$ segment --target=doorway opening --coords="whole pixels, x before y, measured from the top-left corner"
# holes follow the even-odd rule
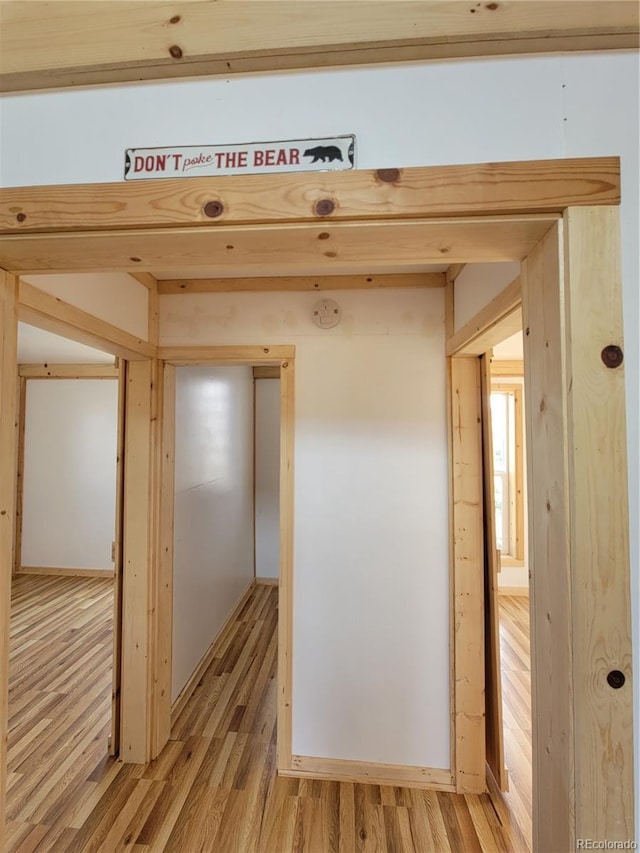
[[[493,346],[491,362],[491,396],[490,401],[493,471],[493,497],[497,562],[498,620],[504,749],[504,762],[508,779],[508,789],[502,794],[516,822],[526,839],[532,838],[532,776],[530,614],[527,516],[527,481],[524,424],[524,368],[523,335],[521,330]]]
[[[185,358],[166,349],[163,365],[163,458],[175,464],[164,465],[161,490],[170,503],[162,514],[169,522],[163,533],[166,570],[173,586],[172,631],[172,738],[179,738],[184,725],[193,731],[192,709],[201,705],[202,692],[225,690],[226,701],[217,701],[214,713],[204,724],[207,732],[249,732],[257,726],[270,744],[278,747],[278,762],[288,761],[291,753],[291,666],[289,656],[291,624],[288,597],[282,591],[281,578],[290,578],[292,568],[293,436],[294,347],[216,347]],[[258,659],[263,692],[243,702],[235,690],[244,688],[247,667],[255,666]]]
[[[23,842],[31,845],[61,811],[76,809],[89,787],[92,772],[117,751],[118,654],[118,595],[121,489],[122,394],[121,369],[112,355],[21,322],[18,327],[18,448],[16,490],[16,520],[11,587],[7,814],[13,849]]]

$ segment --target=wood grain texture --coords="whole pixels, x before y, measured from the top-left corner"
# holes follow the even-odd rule
[[[531,656],[533,719],[533,850],[555,849],[575,850],[574,754],[572,633],[566,629],[572,620],[570,550],[565,402],[567,397],[565,312],[562,300],[563,274],[561,255],[562,223],[558,223],[522,264],[521,275],[523,297],[525,388],[528,405],[527,429],[528,513],[531,614]]]
[[[150,645],[152,634],[152,565],[151,561],[152,519],[152,434],[153,388],[152,363],[148,361],[129,362],[127,369],[126,415],[125,419],[123,576],[122,593],[123,601],[122,624],[121,715],[120,754],[125,761],[143,763],[150,759],[151,743],[151,710],[152,698],[149,691],[149,674],[152,664]]]
[[[490,399],[491,391],[490,358],[485,355],[480,358],[483,468],[484,562],[485,578],[484,582],[485,606],[484,610],[485,658],[486,757],[488,765],[500,789],[505,790],[509,787],[504,758],[504,739],[498,601],[498,559],[496,539],[495,500],[492,421]]]
[[[277,768],[283,771],[292,768],[292,703],[293,681],[294,557],[294,470],[295,448],[295,362],[294,357],[295,347],[292,354],[280,363],[280,480],[279,484],[280,504],[279,508],[280,530],[279,548],[280,560],[279,568],[278,670],[277,724]]]
[[[265,346],[190,346],[158,347],[158,355],[160,359],[172,364],[179,365],[216,362],[222,364],[251,364],[270,365],[280,367],[283,360],[292,360],[295,356],[295,346],[289,345],[267,345]]]
[[[127,765],[106,757],[100,741],[72,767],[66,786],[51,788],[51,801],[26,821],[11,820],[7,828],[8,853],[119,851],[254,853],[453,853],[464,851],[524,853],[530,849],[502,794],[469,796],[405,787],[277,776],[275,771],[276,683],[278,592],[274,586],[256,586],[228,634],[221,638],[201,683],[174,724],[172,738],[157,759],[148,765]],[[80,712],[64,724],[48,721],[46,706],[30,705],[28,669],[13,718],[16,722],[15,762],[37,760],[37,749],[45,750],[62,727],[87,725]],[[84,621],[81,630],[92,632],[96,623],[107,624],[111,611],[108,600],[95,598],[92,617]],[[39,601],[32,589],[27,596],[16,597],[14,611],[28,613]],[[16,631],[16,653],[30,656],[32,634]],[[56,618],[63,624],[75,607],[59,595],[61,610],[47,630],[54,632]],[[104,682],[103,714],[108,712],[108,666],[95,676]],[[48,584],[105,583],[67,579],[45,579]],[[83,708],[94,688],[87,683],[87,696],[77,700]],[[68,660],[82,658],[81,649],[68,651]],[[39,599],[44,607],[50,590]],[[104,715],[101,730],[108,731]],[[31,577],[20,583],[36,583]]]
[[[339,290],[350,289],[363,289],[432,287],[443,287],[445,282],[445,274],[438,272],[424,272],[422,273],[390,274],[377,274],[310,276],[274,276],[222,278],[166,279],[158,281],[158,291],[161,295],[170,294],[236,292],[266,292],[279,291],[283,292]]]
[[[517,278],[502,291],[447,340],[446,345],[447,355],[481,356],[495,345],[504,340],[512,334],[522,329],[521,307],[521,290],[520,279]]]
[[[536,213],[561,213],[567,205],[619,204],[620,198],[620,162],[618,157],[609,157],[407,168],[399,169],[399,177],[392,183],[382,180],[375,170],[165,179],[115,183],[8,188],[0,189],[0,234],[43,234],[48,231],[65,232],[123,231],[160,227],[166,230],[195,227],[216,231],[225,226],[267,223],[315,222],[320,228],[343,221],[373,219],[377,220]],[[210,200],[222,201],[225,210],[215,222],[204,214],[203,207]],[[328,217],[319,217],[315,212],[316,202],[329,198],[336,206]],[[459,263],[466,258],[439,257],[439,263]],[[4,256],[4,240],[0,240],[0,257]],[[155,269],[144,264],[139,270]]]
[[[454,701],[456,749],[455,764],[457,792],[477,794],[485,791],[485,707],[484,644],[484,548],[483,525],[483,468],[482,459],[480,359],[461,357],[450,359],[452,422],[452,441],[451,445],[453,486],[452,492],[454,597],[454,667],[455,689]]]
[[[179,7],[165,0],[144,3],[122,2],[115,21],[108,2],[94,2],[89,10],[73,2],[60,0],[52,6],[43,2],[7,3],[1,45],[0,84],[4,92],[56,87],[205,75],[263,72],[459,57],[574,50],[634,48],[638,41],[638,17],[636,4],[611,0],[589,3],[594,9],[578,10],[572,2],[479,5],[470,16],[468,7],[452,2],[374,0],[366,3],[343,0],[339,9],[322,2],[306,2],[303,15],[293,15],[288,2],[254,2],[215,4],[182,1]]]
[[[509,775],[509,790],[501,793],[500,798],[509,810],[525,842],[520,850],[532,851],[532,782],[530,635],[529,595],[527,590],[520,590],[518,595],[500,593],[499,599],[499,613],[505,760]]]
[[[13,234],[0,237],[0,264],[16,273],[130,271],[136,267],[167,272],[174,270],[215,271],[222,277],[238,276],[238,267],[248,276],[367,274],[374,268],[380,273],[421,270],[426,265],[452,261],[494,262],[519,260],[529,253],[557,217],[555,213],[525,213],[477,218],[361,220],[356,222],[312,222],[252,224],[224,224],[206,227],[153,227],[122,231],[92,231],[52,234]]]
[[[151,344],[128,333],[109,323],[94,316],[47,293],[24,281],[20,281],[18,315],[21,321],[61,336],[124,358],[135,360],[152,357],[156,349]]]
[[[11,595],[8,766],[10,782],[7,807],[8,850],[64,849],[59,835],[74,826],[79,809],[97,787],[93,773],[107,762],[107,739],[110,729],[113,581],[92,578],[14,576]]]
[[[115,365],[87,364],[46,364],[20,364],[18,370],[19,376],[28,379],[51,379],[118,379],[119,371]]]
[[[113,579],[114,573],[113,569],[82,567],[64,567],[42,566],[32,566],[20,566],[17,570],[17,574],[28,575],[47,575],[77,577],[93,577]]]
[[[26,381],[24,377],[18,376],[18,394],[16,418],[17,428],[16,472],[15,529],[13,547],[12,567],[14,572],[19,569],[22,559],[22,530],[24,495],[24,465],[26,422]]]
[[[14,539],[16,520],[16,471],[18,446],[16,381],[17,377],[17,319],[18,285],[15,277],[0,269],[0,822],[5,811],[7,780],[7,740],[8,716],[9,618],[12,574],[14,562]]]
[[[624,352],[619,215],[617,207],[568,209],[564,216],[565,308],[567,360],[567,450],[571,544],[570,562],[572,585],[575,748],[576,836],[621,842],[634,837],[632,656],[628,516],[626,418],[624,366],[606,367],[601,353],[606,346],[619,346]],[[621,671],[626,681],[620,689],[613,689],[606,680],[610,671]]]

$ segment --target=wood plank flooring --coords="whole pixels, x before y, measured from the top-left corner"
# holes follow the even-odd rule
[[[528,596],[501,596],[499,597],[502,670],[505,761],[509,776],[509,791],[502,795],[520,830],[526,839],[531,839],[532,827],[531,685],[530,668],[530,625]]]
[[[49,697],[27,696],[27,685],[12,709],[13,730],[23,730],[23,757],[35,735],[28,736],[28,713],[47,739],[66,742],[65,757],[75,752],[83,769],[55,800],[53,787],[31,805],[24,796],[16,798],[9,827],[9,851],[72,853],[88,851],[173,851],[181,853],[378,853],[482,853],[525,853],[529,846],[501,795],[464,796],[394,787],[280,778],[275,773],[277,620],[277,587],[258,586],[219,647],[212,663],[174,727],[171,740],[157,760],[146,766],[129,766],[105,757],[105,746],[93,753],[79,734],[71,741],[67,729],[52,737],[61,716],[52,712],[52,722],[44,725],[46,701],[55,702]],[[19,760],[11,766],[12,790],[25,786],[27,776],[36,775],[35,789],[47,784],[52,772],[58,780],[66,780],[71,767],[60,770],[61,756],[54,760],[46,748],[28,774]],[[19,631],[15,642],[27,646],[16,653],[16,677],[26,676],[27,664],[19,658],[38,660],[33,641]],[[82,679],[80,658],[75,667],[59,666],[47,683],[59,689],[68,682]],[[67,639],[74,643],[94,674],[89,647],[78,634]],[[85,711],[74,715],[92,717],[98,708],[83,698]],[[15,604],[27,608],[24,589]],[[83,582],[78,579],[55,579],[56,584]],[[108,727],[108,712],[102,720],[104,738]],[[67,632],[74,618],[67,612]],[[106,671],[103,683],[111,685]]]
[[[9,722],[8,755],[8,849],[24,851],[53,849],[59,826],[63,838],[67,827],[79,826],[76,809],[95,787],[91,775],[106,755],[110,723],[111,692],[113,579],[19,575],[13,579],[10,628]]]

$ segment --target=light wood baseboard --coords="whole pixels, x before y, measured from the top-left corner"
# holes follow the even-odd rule
[[[256,584],[261,585],[268,585],[279,586],[279,578],[277,577],[274,578],[270,577],[256,577],[255,580]]]
[[[250,583],[216,635],[207,651],[173,704],[171,710],[171,728],[175,725],[177,719],[191,697],[198,684],[215,656],[216,647],[233,625],[256,585],[255,578]]]
[[[15,574],[21,574],[63,576],[88,577],[110,578],[114,579],[114,569],[85,568],[59,567],[21,566]]]
[[[449,770],[437,769],[414,766],[396,765],[337,759],[318,758],[294,755],[292,759],[292,767],[288,769],[277,768],[279,775],[285,776],[345,782],[351,782],[419,788],[455,792],[453,777]]]
[[[517,587],[503,586],[498,588],[498,591],[500,595],[518,596],[527,597],[529,596],[529,587]]]

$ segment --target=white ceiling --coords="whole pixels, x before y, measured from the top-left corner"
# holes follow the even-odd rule
[[[114,357],[101,351],[23,323],[18,323],[18,364],[114,364]]]
[[[521,330],[499,344],[493,347],[493,360],[523,360],[523,335]]]

